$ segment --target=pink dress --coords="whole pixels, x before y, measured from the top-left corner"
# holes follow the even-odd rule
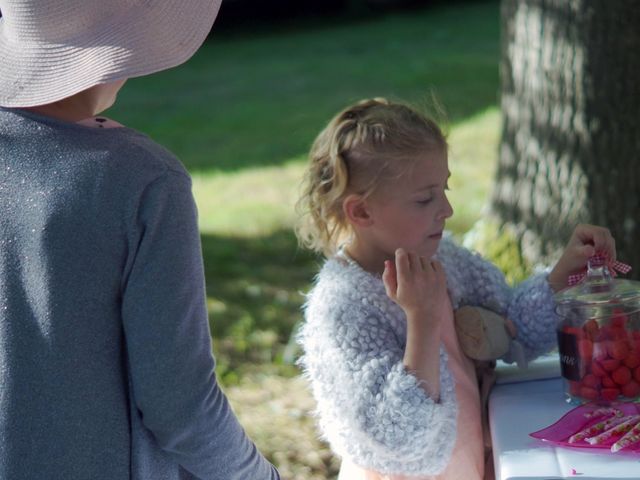
[[[461,350],[454,327],[453,310],[451,306],[447,311],[447,316],[443,320],[441,338],[449,357],[449,367],[456,383],[455,391],[458,405],[457,432],[454,448],[450,462],[444,471],[436,476],[424,476],[384,475],[360,467],[352,463],[347,458],[343,459],[338,480],[482,480],[485,475],[485,463],[480,394],[474,364]],[[492,477],[492,472],[486,472]]]

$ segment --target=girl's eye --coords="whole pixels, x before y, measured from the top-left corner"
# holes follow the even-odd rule
[[[421,205],[425,205],[431,202],[432,200],[432,198],[430,198],[426,199],[418,200],[417,203]]]

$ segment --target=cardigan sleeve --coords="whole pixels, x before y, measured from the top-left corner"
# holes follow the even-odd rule
[[[306,320],[298,339],[305,351],[301,363],[310,382],[318,405],[317,410],[321,429],[337,453],[348,456],[356,464],[385,474],[432,475],[441,472],[449,461],[455,440],[456,428],[456,405],[453,380],[447,368],[445,351],[441,348],[440,361],[440,401],[436,404],[422,389],[417,378],[406,371],[403,362],[403,346],[381,313],[373,307],[324,296],[315,294],[306,307]]]
[[[552,290],[547,280],[548,273],[537,273],[514,287],[509,286],[503,273],[494,265],[478,254],[455,244],[451,239],[444,239],[437,254],[445,267],[449,286],[456,307],[464,305],[481,306],[506,316],[513,321],[517,328],[517,338],[524,347],[526,359],[532,359],[552,349],[556,344],[556,327],[558,318],[555,312],[555,302]]]
[[[508,305],[506,314],[516,325],[518,332],[517,337],[524,347],[527,359],[532,359],[551,350],[557,344],[556,333],[558,318],[555,312],[555,303],[552,290],[547,279],[548,273],[540,273],[519,284],[513,291]]]
[[[132,230],[136,232],[130,243],[130,260],[123,286],[122,313],[133,398],[145,425],[162,449],[184,468],[199,478],[208,480],[251,479],[279,479],[277,472],[262,456],[240,426],[224,394],[216,381],[205,300],[203,264],[196,220],[196,210],[190,190],[190,181],[186,175],[170,171],[148,185],[141,198]]]

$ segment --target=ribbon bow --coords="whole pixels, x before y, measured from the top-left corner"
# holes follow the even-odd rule
[[[622,262],[609,260],[605,255],[601,254],[597,254],[589,258],[589,262],[590,266],[594,267],[607,266],[612,277],[617,276],[617,272],[624,274],[628,273],[632,268],[632,267]],[[568,285],[571,286],[578,284],[587,276],[587,268],[583,272],[571,275],[568,278]]]

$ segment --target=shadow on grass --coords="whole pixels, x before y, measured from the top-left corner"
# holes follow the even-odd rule
[[[320,23],[305,29],[263,31],[242,36],[227,31],[212,37],[188,63],[178,68],[130,81],[120,93],[118,103],[108,114],[127,125],[145,132],[177,154],[192,173],[211,171],[234,171],[252,167],[278,165],[306,152],[317,133],[338,110],[359,99],[375,96],[399,98],[420,106],[434,93],[445,108],[450,123],[456,123],[496,104],[499,87],[499,26],[498,3],[493,1],[446,5],[358,20]]]
[[[224,237],[206,234],[201,237],[207,283],[208,306],[215,354],[218,362],[218,373],[226,384],[234,383],[236,378],[253,365],[278,369],[280,373],[294,372],[291,365],[282,359],[294,326],[302,319],[301,306],[304,300],[303,293],[309,289],[311,280],[317,271],[322,259],[308,252],[298,249],[294,233],[288,230],[280,230],[268,236],[248,238]]]

